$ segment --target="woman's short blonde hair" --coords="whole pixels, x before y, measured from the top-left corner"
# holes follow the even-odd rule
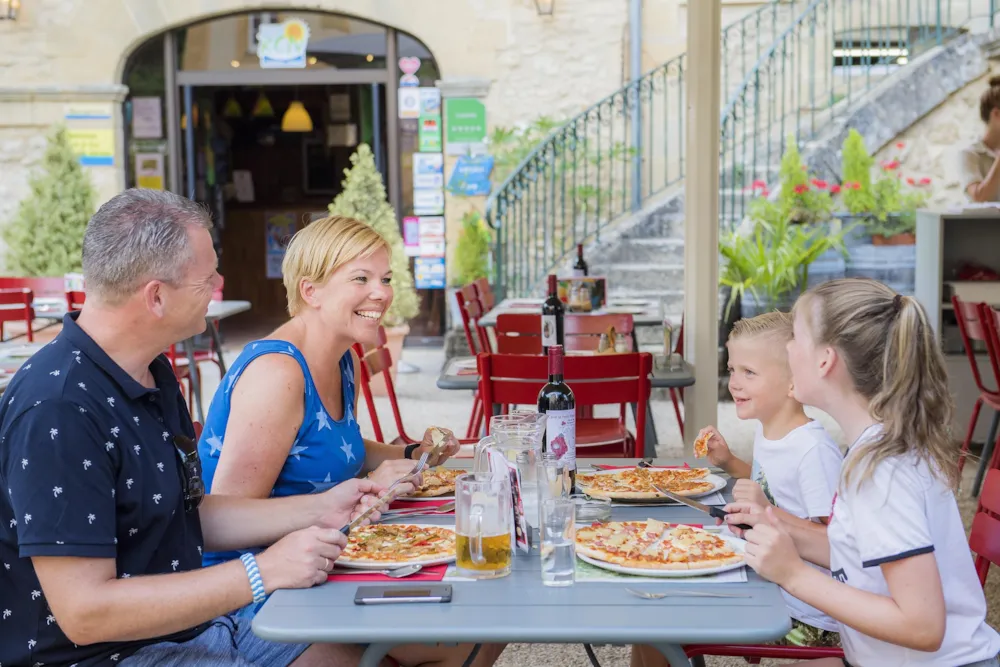
[[[286,289],[288,313],[292,316],[297,315],[306,306],[300,291],[301,282],[306,279],[317,285],[324,284],[336,270],[355,259],[368,257],[383,247],[389,254],[392,250],[385,238],[371,227],[355,219],[339,216],[329,216],[311,223],[294,234],[286,249],[282,264],[283,282]]]

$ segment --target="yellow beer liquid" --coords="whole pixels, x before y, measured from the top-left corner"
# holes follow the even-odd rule
[[[510,533],[482,537],[482,553],[485,562],[477,563],[472,560],[471,546],[474,538],[460,534],[456,535],[456,563],[457,567],[468,570],[481,571],[496,571],[508,568],[511,563],[511,540]]]

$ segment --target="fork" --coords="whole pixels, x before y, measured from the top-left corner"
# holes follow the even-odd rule
[[[696,597],[719,598],[750,598],[751,596],[747,594],[731,593],[722,593],[698,591],[681,591],[659,592],[648,592],[626,587],[625,590],[629,593],[643,599],[652,600],[657,600],[672,596],[679,597]]]
[[[429,458],[430,452],[425,452],[411,471],[404,476],[398,479],[390,485],[386,492],[386,496],[401,483],[405,481],[409,481],[412,477],[421,471]]]
[[[413,516],[447,514],[455,509],[455,501],[451,501],[440,506],[424,508],[412,508],[393,510],[383,513],[382,516],[387,518]]]

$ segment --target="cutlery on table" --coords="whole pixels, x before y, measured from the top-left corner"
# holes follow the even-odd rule
[[[384,495],[373,505],[351,522],[339,530],[346,536],[349,535],[351,530],[359,525],[373,513],[396,498],[395,488],[401,483],[410,479],[422,470],[429,456],[429,452],[425,452],[411,471],[406,475],[398,479],[392,484]]]
[[[657,485],[648,474],[647,468],[652,467],[644,461],[640,461],[637,466],[638,469],[646,473],[645,477],[653,489],[670,499],[698,510],[706,513],[713,517],[722,520],[725,525],[728,513],[722,508],[707,505],[685,497],[669,492]],[[735,527],[743,531],[750,530],[752,527],[746,524],[734,524]]]
[[[423,565],[415,564],[417,565],[409,565],[396,568],[380,570],[350,569],[334,569],[329,575],[368,575],[377,574],[386,576],[392,578],[403,578],[414,575],[423,569]]]
[[[629,593],[643,599],[654,600],[662,599],[668,597],[696,597],[719,598],[748,598],[753,597],[748,594],[696,591],[685,590],[664,592],[648,592],[626,587],[625,590]]]
[[[455,501],[451,501],[440,506],[407,508],[391,510],[382,513],[382,516],[387,518],[411,516],[446,514],[455,510]]]

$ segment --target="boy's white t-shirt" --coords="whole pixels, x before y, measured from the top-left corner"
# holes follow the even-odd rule
[[[941,648],[936,653],[913,650],[877,640],[841,624],[841,639],[847,660],[857,667],[932,666],[936,667],[965,665],[992,658],[1000,652],[1000,635],[985,623],[986,601],[975,571],[972,557],[954,494],[931,470],[927,463],[912,455],[902,455],[879,462],[872,477],[859,485],[855,476],[850,484],[843,484],[835,501],[828,532],[831,551],[831,570],[834,578],[853,587],[885,596],[891,595],[879,565],[927,553],[934,553],[941,581],[946,611],[946,630]],[[880,429],[877,425],[868,429],[858,441],[876,437]]]
[[[752,479],[758,483],[776,506],[793,515],[805,519],[829,516],[840,475],[842,456],[840,449],[820,423],[814,420],[793,430],[777,441],[765,438],[759,423],[755,432]],[[811,626],[831,631],[839,631],[838,621],[782,590],[791,617]],[[821,571],[828,573],[825,569],[814,566]]]

